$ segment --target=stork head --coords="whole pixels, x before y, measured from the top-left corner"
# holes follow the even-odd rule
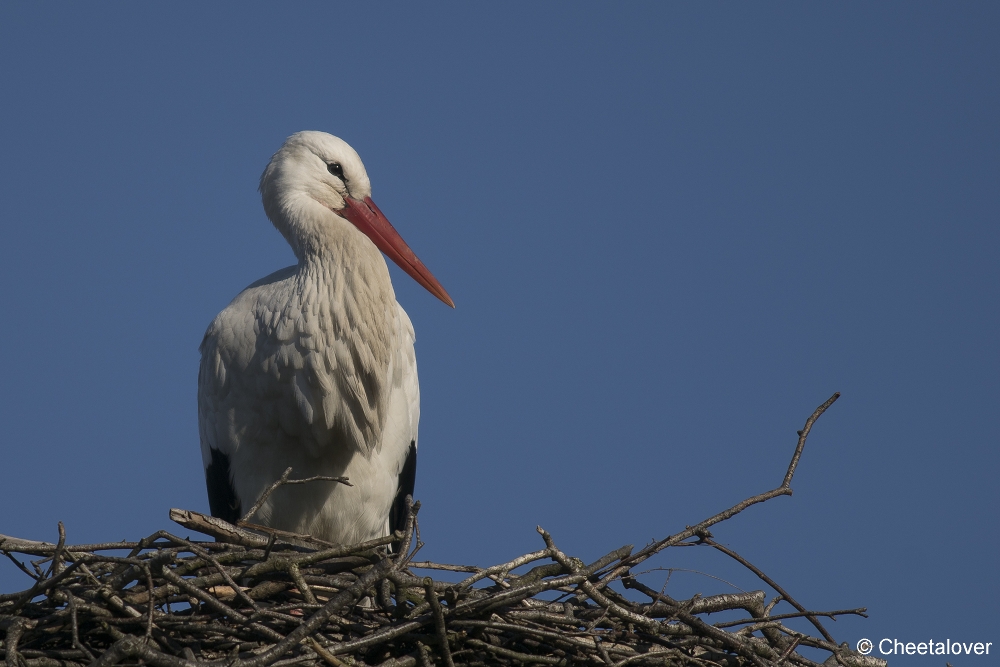
[[[437,280],[416,256],[371,199],[371,185],[364,166],[356,151],[340,138],[319,131],[304,131],[291,135],[272,157],[260,180],[260,190],[265,210],[270,220],[286,239],[300,258],[312,248],[320,247],[324,238],[334,235],[345,220],[370,239],[372,243],[402,269],[447,305],[454,307],[453,301]]]

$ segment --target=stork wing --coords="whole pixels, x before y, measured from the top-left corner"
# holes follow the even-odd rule
[[[199,422],[203,459],[206,470],[213,513],[222,517],[227,505],[251,505],[258,490],[282,473],[269,469],[251,470],[245,462],[251,454],[257,463],[275,458],[259,452],[278,448],[298,451],[304,456],[321,456],[331,447],[352,449],[366,456],[380,447],[389,396],[389,345],[394,342],[371,331],[367,319],[352,312],[330,317],[330,311],[302,313],[295,300],[294,277],[298,267],[290,266],[248,287],[212,322],[203,340],[199,382]],[[329,309],[357,307],[351,304],[328,303]],[[231,493],[225,489],[227,478],[238,480]],[[239,455],[238,450],[247,448],[258,451]]]
[[[398,307],[397,334],[398,343],[392,367],[390,402],[384,436],[386,449],[397,453],[397,486],[389,516],[389,531],[404,530],[406,516],[405,497],[413,495],[415,487],[420,396],[414,347],[415,337],[411,322],[403,309]]]

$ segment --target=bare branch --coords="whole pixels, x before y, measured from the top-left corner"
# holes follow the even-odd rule
[[[303,479],[293,480],[287,479],[292,471],[291,466],[284,471],[281,477],[266,489],[251,508],[241,519],[239,523],[246,523],[263,505],[274,491],[281,486],[286,485],[303,484],[318,481],[328,481],[340,483],[351,487],[352,485],[347,477],[315,476]]]

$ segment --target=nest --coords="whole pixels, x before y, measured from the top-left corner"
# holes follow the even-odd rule
[[[589,564],[564,553],[546,531],[538,529],[545,548],[488,568],[415,561],[420,545],[417,515],[420,503],[410,504],[405,530],[367,543],[343,547],[246,523],[234,525],[191,511],[171,510],[171,519],[214,537],[216,541],[191,541],[162,530],[136,542],[67,545],[62,527],[56,544],[0,536],[0,550],[35,582],[28,590],[0,595],[0,624],[7,667],[65,667],[146,664],[161,667],[256,667],[372,665],[387,667],[541,664],[622,667],[626,665],[715,666],[883,666],[885,661],[855,653],[835,641],[819,620],[847,614],[864,615],[864,609],[821,611],[806,609],[769,577],[732,550],[714,541],[708,529],[753,505],[791,492],[791,480],[812,424],[836,398],[835,394],[807,419],[782,485],[637,551],[624,546]],[[677,600],[640,582],[633,572],[644,561],[668,548],[696,544],[716,549],[739,562],[779,594],[769,601],[764,591]],[[785,624],[791,618],[807,618],[814,632],[798,632]],[[711,624],[706,615],[724,611],[735,612],[735,619]],[[829,652],[822,664],[802,653],[804,646]],[[288,482],[287,474],[270,489]]]

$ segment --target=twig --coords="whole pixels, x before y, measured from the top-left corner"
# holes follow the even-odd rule
[[[799,439],[794,453],[785,476],[782,482],[781,487],[790,489],[791,482],[805,445],[806,440],[813,425],[816,421],[840,396],[840,392],[835,392],[831,397],[817,408],[807,420],[802,430],[797,432]]]
[[[334,667],[349,667],[348,663],[345,663],[329,652],[324,648],[319,643],[314,637],[310,637],[310,644],[313,649],[325,662]]]
[[[799,612],[803,612],[805,616],[821,633],[827,641],[834,642],[833,638],[814,615],[808,614],[806,608],[793,599],[786,591],[763,572],[737,553],[717,543],[713,540],[709,538],[704,538],[702,542],[724,553],[734,559],[745,567],[751,571],[781,595],[783,599],[796,608]]]
[[[812,426],[821,414],[841,396],[837,391],[826,401],[818,407],[806,421],[805,427],[800,431],[797,445],[785,476],[780,486],[770,491],[753,496],[681,532],[654,543],[641,550],[629,558],[623,561],[623,565],[633,566],[645,560],[666,548],[679,543],[693,536],[705,533],[709,527],[733,517],[751,506],[782,495],[792,495],[790,484],[804,447],[806,439]]]
[[[415,553],[408,553],[414,536],[416,524],[416,516],[420,509],[420,501],[414,503],[412,496],[408,494],[404,499],[406,511],[406,516],[402,538],[398,547],[399,553],[397,557],[397,567],[401,567],[411,559]]]
[[[305,600],[309,604],[316,604],[317,601],[308,584],[302,576],[298,564],[293,562],[288,567],[289,574]]]
[[[442,607],[433,586],[433,581],[430,577],[426,577],[423,582],[427,600],[430,604],[434,619],[441,652],[447,667],[455,667],[448,640],[446,625]]]
[[[10,623],[7,629],[5,641],[5,653],[6,667],[20,667],[18,651],[18,646],[23,633],[26,628],[30,627],[32,621],[22,618],[15,618]]]
[[[65,593],[68,599],[68,606],[70,611],[71,619],[72,646],[82,652],[90,661],[94,661],[94,657],[88,649],[81,644],[79,637],[79,629],[76,602],[75,597],[67,590]]]
[[[60,520],[58,523],[58,542],[48,570],[47,575],[58,574],[60,568],[61,562],[62,551],[65,545],[65,537],[66,539],[65,529],[63,524]]]
[[[37,581],[42,577],[33,573],[21,562],[15,558],[13,556],[10,552],[6,551],[2,551],[3,555],[13,562],[20,570],[34,580]]]
[[[277,488],[284,485],[301,484],[317,481],[330,481],[340,483],[351,487],[352,485],[347,477],[315,476],[303,479],[293,480],[287,479],[293,470],[290,466],[284,472],[279,479],[270,485],[261,495],[255,503],[250,509],[241,519],[239,523],[245,523],[255,514]]]
[[[861,608],[831,611],[808,611],[774,615],[769,615],[758,618],[749,618],[732,621],[716,623],[715,627],[721,628],[734,627],[739,625],[743,625],[757,623],[763,620],[771,621],[805,617],[809,616],[835,618],[836,616],[849,615],[855,615],[868,618],[867,608]]]

